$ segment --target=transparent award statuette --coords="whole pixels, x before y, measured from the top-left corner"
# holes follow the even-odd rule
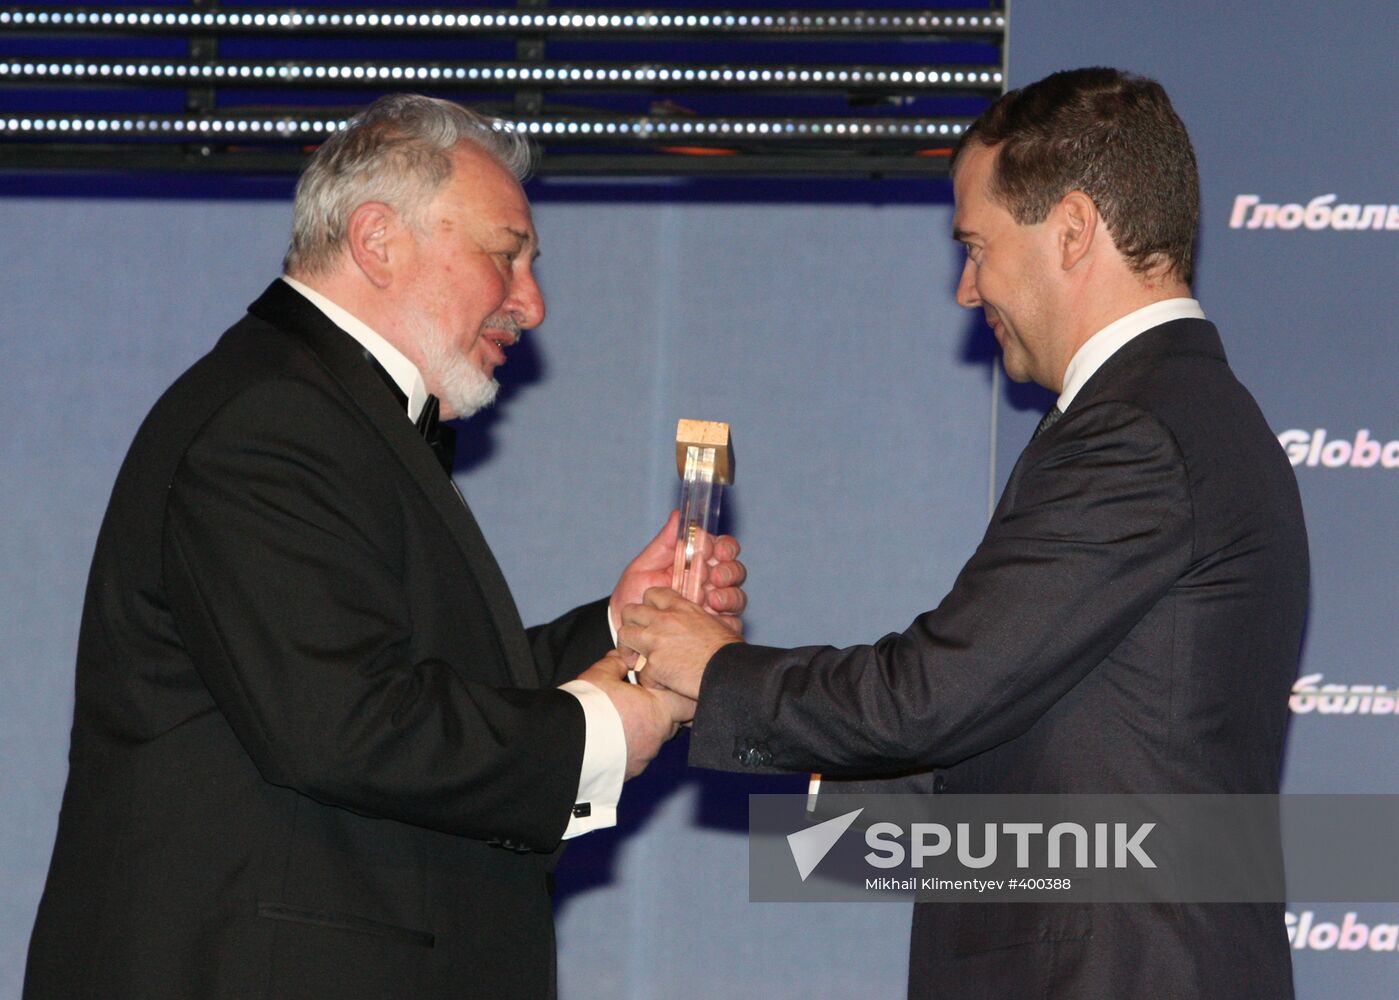
[[[727,423],[681,419],[678,424],[676,439],[677,468],[681,478],[680,515],[671,587],[692,602],[702,603],[718,527],[724,487],[732,483],[734,464],[729,427]]]
[[[724,487],[733,481],[734,459],[728,423],[681,419],[677,425],[676,446],[677,468],[681,479],[680,514],[672,576],[672,588],[691,601],[702,604],[716,536]],[[633,682],[646,663],[646,656],[640,655],[629,674]]]

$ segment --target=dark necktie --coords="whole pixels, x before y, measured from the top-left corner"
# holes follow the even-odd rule
[[[1063,415],[1057,405],[1045,414],[1037,426],[1032,437],[1032,441],[1053,426]]]
[[[416,422],[417,429],[434,452],[445,472],[450,478],[455,454],[455,429],[441,425],[439,417],[439,401],[433,394],[428,396]],[[407,398],[392,377],[367,348],[362,348],[363,356],[391,392],[401,408],[407,408]]]

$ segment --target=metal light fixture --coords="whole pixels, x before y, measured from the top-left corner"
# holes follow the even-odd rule
[[[27,169],[82,167],[293,171],[316,143],[381,92],[413,90],[463,101],[498,117],[500,127],[526,132],[545,148],[544,173],[939,174],[960,133],[1004,87],[1005,13],[999,9],[881,8],[852,9],[550,8],[530,0],[517,7],[349,7],[312,3],[274,9],[195,0],[183,5],[0,4],[0,167]]]

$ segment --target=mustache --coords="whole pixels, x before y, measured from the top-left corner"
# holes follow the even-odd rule
[[[483,328],[487,329],[502,330],[517,338],[522,334],[523,330],[519,322],[513,317],[507,314],[502,314],[489,317],[483,322]]]

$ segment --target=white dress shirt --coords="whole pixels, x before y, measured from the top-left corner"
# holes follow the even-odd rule
[[[595,830],[614,826],[625,775],[627,754],[625,733],[619,714],[606,694],[588,681],[574,680],[559,686],[579,700],[585,715],[585,744],[575,808],[563,836],[567,839]],[[284,275],[281,279],[309,301],[339,328],[369,351],[407,397],[406,417],[415,423],[425,403],[428,394],[421,374],[414,364],[389,342],[352,314],[305,284]],[[609,612],[609,628],[616,639]]]
[[[1056,405],[1060,412],[1064,413],[1083,386],[1110,357],[1138,335],[1166,322],[1185,318],[1204,319],[1205,315],[1196,299],[1183,297],[1157,301],[1123,316],[1096,333],[1081,345],[1070,360],[1065,372],[1062,390]]]

